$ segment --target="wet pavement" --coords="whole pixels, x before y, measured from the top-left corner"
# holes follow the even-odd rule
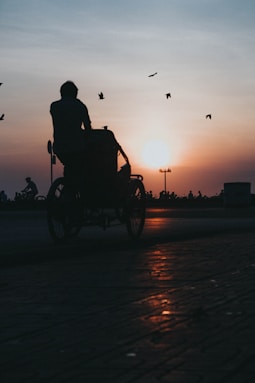
[[[237,383],[254,382],[255,372],[255,251],[255,230],[220,233],[191,239],[165,241],[145,246],[110,246],[106,251],[89,248],[87,253],[76,255],[76,246],[61,248],[63,257],[46,258],[42,261],[7,266],[0,268],[0,356],[0,374],[2,383],[31,382],[101,382],[126,383],[130,382],[149,383],[159,382],[184,383],[225,382]]]

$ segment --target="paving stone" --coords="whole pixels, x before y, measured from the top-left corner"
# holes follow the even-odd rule
[[[104,382],[119,383],[144,382],[199,383],[222,382],[241,383],[254,381],[255,302],[255,234],[248,233],[217,235],[207,238],[157,244],[143,249],[116,251],[88,253],[78,257],[66,257],[38,263],[2,268],[0,272],[0,327],[0,361],[1,383],[32,382]]]

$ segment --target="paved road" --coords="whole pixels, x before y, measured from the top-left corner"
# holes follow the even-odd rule
[[[148,209],[144,231],[138,243],[134,243],[129,237],[125,225],[118,225],[104,230],[100,227],[87,227],[82,229],[78,237],[62,245],[54,246],[53,242],[49,235],[46,220],[46,213],[43,211],[5,211],[0,212],[0,225],[1,229],[0,234],[0,265],[40,260],[55,257],[70,256],[70,254],[82,254],[93,251],[101,251],[121,249],[128,249],[134,246],[142,247],[169,241],[183,240],[191,238],[211,235],[215,233],[238,232],[252,230],[255,228],[255,209],[245,209],[230,210],[220,209]]]
[[[212,218],[200,217],[197,221],[193,218],[149,218],[147,223],[142,241],[132,245],[126,238],[123,228],[113,228],[107,232],[82,232],[79,240],[57,247],[50,242],[41,216],[34,215],[32,225],[22,218],[13,220],[11,227],[14,231],[9,249],[7,245],[10,241],[8,225],[4,227],[5,236],[1,235],[1,243],[5,243],[1,258],[13,257],[12,262],[3,263],[0,272],[0,356],[0,373],[2,383],[30,382],[147,383],[161,382],[186,383],[241,383],[254,382],[255,338],[255,234],[253,217]],[[33,235],[32,245],[28,247],[26,241],[22,242],[28,227]],[[207,230],[199,232],[206,222],[209,226]],[[190,234],[191,225],[195,231]]]

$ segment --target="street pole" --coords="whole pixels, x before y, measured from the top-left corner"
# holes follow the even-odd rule
[[[0,118],[0,121],[3,121],[4,119],[4,113],[3,113]],[[0,82],[0,86],[4,83]]]
[[[164,174],[164,190],[166,196],[166,173],[172,172],[170,171],[172,170],[168,168],[166,169],[160,169],[159,171]]]
[[[53,150],[51,141],[49,140],[47,144],[47,150],[50,155],[50,181],[51,185],[53,181],[53,165],[56,164],[56,157],[53,153]]]

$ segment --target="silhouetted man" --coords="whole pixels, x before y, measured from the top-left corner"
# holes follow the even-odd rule
[[[85,135],[84,132],[92,129],[90,119],[86,105],[77,99],[78,89],[72,81],[67,81],[60,88],[61,99],[52,103],[50,107],[50,113],[52,117],[53,125],[53,135],[54,139],[53,148],[54,152],[62,163],[65,165],[65,171],[73,177],[81,177],[81,170],[84,165]]]
[[[0,202],[5,203],[6,203],[8,199],[6,194],[4,190],[3,189],[0,193]]]
[[[26,177],[27,186],[21,191],[24,192],[25,192],[29,198],[34,199],[37,194],[38,194],[38,190],[36,185],[35,182],[32,181],[30,177]]]

